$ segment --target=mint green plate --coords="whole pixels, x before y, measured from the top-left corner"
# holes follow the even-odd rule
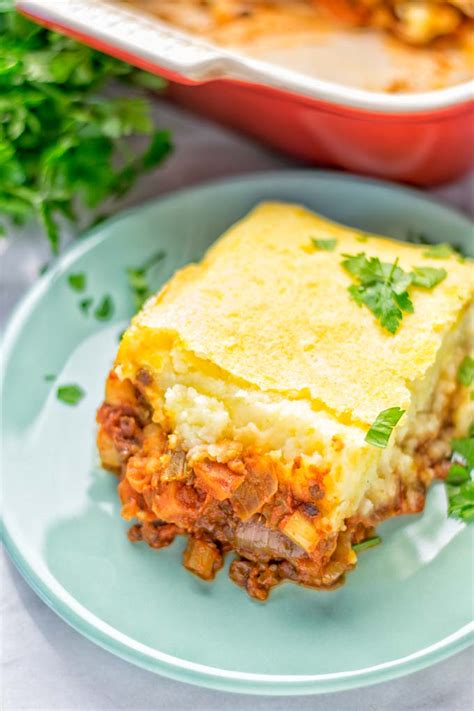
[[[36,592],[66,621],[97,644],[140,666],[183,681],[226,690],[270,694],[297,694],[329,692],[378,682],[420,669],[464,648],[471,641],[471,531],[447,516],[443,485],[432,486],[423,515],[401,518],[381,526],[383,545],[360,556],[359,568],[348,576],[347,585],[333,592],[319,592],[288,585],[278,587],[264,606],[248,598],[222,571],[211,585],[188,574],[181,566],[182,540],[159,552],[127,542],[127,525],[119,516],[115,478],[100,468],[95,447],[95,410],[102,398],[104,382],[118,344],[118,336],[133,311],[124,268],[139,265],[162,247],[168,256],[153,272],[156,288],[179,267],[198,258],[218,235],[263,198],[298,201],[329,217],[360,228],[403,238],[410,232],[422,233],[434,240],[468,244],[473,228],[465,218],[424,198],[416,192],[373,181],[329,173],[300,171],[259,175],[219,182],[165,197],[101,225],[88,238],[78,241],[25,297],[12,318],[5,338],[3,464],[4,523],[6,544],[13,561]],[[114,298],[114,319],[102,323],[78,310],[80,295],[71,290],[65,277],[74,271],[87,273],[87,293],[97,301],[107,292]],[[57,383],[79,383],[87,394],[77,406],[64,405],[55,398],[56,384],[43,380],[46,373],[57,373]]]

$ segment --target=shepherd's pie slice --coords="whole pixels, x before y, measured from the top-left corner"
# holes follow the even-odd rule
[[[472,262],[421,247],[362,233],[326,220],[298,206],[268,202],[257,207],[216,242],[201,262],[182,269],[145,305],[123,337],[99,413],[98,443],[104,466],[119,473],[123,517],[136,520],[128,536],[157,548],[168,545],[178,533],[190,536],[184,566],[206,579],[212,578],[230,549],[238,555],[231,566],[231,577],[253,596],[264,600],[272,586],[285,579],[318,588],[334,587],[355,564],[360,543],[374,538],[373,526],[392,515],[422,511],[428,484],[448,471],[451,437],[464,434],[473,415],[469,391],[455,376],[472,343],[474,276]]]

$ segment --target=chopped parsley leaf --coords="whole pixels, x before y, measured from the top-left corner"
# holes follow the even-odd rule
[[[334,251],[337,244],[337,239],[321,239],[311,238],[311,241],[315,249],[326,251]]]
[[[104,321],[109,320],[112,316],[114,311],[114,307],[112,299],[109,295],[105,295],[99,304],[94,311],[94,317],[98,320]]]
[[[86,274],[82,273],[73,273],[68,276],[68,283],[71,289],[77,292],[81,292],[85,290],[86,286]]]
[[[474,357],[466,356],[461,363],[458,370],[457,377],[458,381],[462,384],[467,387],[471,385],[474,381]]]
[[[419,287],[429,289],[433,288],[446,278],[447,274],[446,270],[442,268],[439,269],[431,267],[415,267],[412,273],[412,285]]]
[[[166,254],[163,250],[161,250],[150,257],[142,266],[133,268],[129,266],[126,270],[127,278],[129,287],[133,294],[135,311],[140,310],[144,303],[153,293],[148,281],[148,272],[165,258]]]
[[[82,312],[86,315],[88,315],[88,314],[93,302],[92,298],[88,297],[83,299],[79,302],[79,307]]]
[[[443,259],[451,257],[454,254],[456,254],[456,250],[448,243],[440,243],[431,246],[427,251],[423,252],[423,256],[428,258],[437,259]]]
[[[393,265],[381,262],[378,257],[367,257],[363,252],[356,255],[343,255],[346,259],[340,264],[354,277],[359,280],[359,284],[350,286],[347,290],[359,306],[365,304],[380,322],[383,327],[394,335],[403,317],[403,311],[413,313],[413,305],[406,289],[411,282],[411,276],[399,267],[396,261]]]
[[[57,399],[66,404],[71,405],[75,405],[79,403],[85,395],[85,393],[81,387],[77,385],[73,384],[65,385],[57,387]]]
[[[381,538],[378,536],[374,536],[363,541],[352,545],[352,550],[359,552],[376,546],[381,543]]]
[[[51,382],[55,380],[56,379],[56,375],[52,374],[46,374],[43,379],[47,382]]]
[[[392,407],[380,412],[376,419],[366,434],[365,441],[370,444],[384,449],[388,444],[392,431],[401,418],[405,411],[397,407]]]

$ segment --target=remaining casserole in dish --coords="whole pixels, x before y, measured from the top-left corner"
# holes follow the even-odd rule
[[[474,5],[470,2],[445,2],[434,0],[307,0],[213,0],[203,3],[197,0],[131,0],[129,4],[150,12],[171,25],[215,43],[314,77],[364,89],[394,93],[426,91],[463,82],[472,77],[474,46],[473,25]]]
[[[442,37],[458,40],[469,27],[474,14],[474,3],[470,0],[209,0],[139,0],[127,0],[132,4],[142,7],[186,28],[220,40],[244,39],[266,32],[281,32],[284,27],[299,30],[305,25],[327,28],[335,25],[347,27],[371,27],[388,31],[409,44],[425,45]]]
[[[373,526],[391,516],[422,511],[428,484],[447,473],[451,437],[467,431],[473,403],[455,376],[473,341],[473,264],[447,253],[364,234],[329,222],[296,205],[263,204],[227,232],[197,265],[193,264],[178,272],[156,297],[150,299],[124,335],[106,386],[105,402],[98,411],[98,445],[104,466],[118,473],[123,517],[134,522],[129,534],[131,541],[143,540],[156,549],[168,545],[178,533],[189,535],[183,565],[206,580],[212,579],[230,549],[238,555],[230,567],[230,577],[257,599],[265,599],[272,586],[285,579],[320,589],[336,586],[356,563],[358,546],[374,537]]]

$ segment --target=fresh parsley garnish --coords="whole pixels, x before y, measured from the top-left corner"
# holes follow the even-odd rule
[[[150,257],[142,266],[133,268],[129,266],[126,270],[127,278],[129,287],[133,294],[135,311],[140,310],[144,303],[153,293],[148,281],[148,272],[165,258],[166,254],[162,249]]]
[[[469,470],[474,469],[474,434],[471,426],[471,429],[467,437],[454,439],[451,441],[451,445],[454,457],[463,461]]]
[[[170,153],[171,143],[168,131],[155,131],[149,102],[142,98],[106,98],[99,95],[100,88],[113,76],[130,83],[156,87],[163,86],[163,81],[147,75],[126,64],[31,22],[13,10],[13,2],[0,2],[1,63],[0,70],[0,212],[10,217],[14,224],[21,224],[34,217],[38,218],[49,240],[53,252],[58,253],[62,220],[76,220],[75,208],[79,201],[92,209],[109,197],[120,196],[130,188],[137,176],[159,164]],[[135,154],[127,146],[126,138],[134,134],[149,135],[150,139],[143,152]]]
[[[341,264],[349,273],[359,281],[359,285],[351,285],[348,289],[349,293],[359,306],[364,305],[376,316],[383,328],[393,334],[397,331],[403,316],[403,312],[413,313],[414,309],[408,290],[410,285],[423,288],[430,289],[440,283],[448,275],[444,269],[416,267],[413,272],[408,273],[398,266],[398,259],[392,264],[383,262],[377,257],[368,257],[362,252],[356,255],[343,254],[345,258]]]
[[[443,259],[451,257],[454,254],[456,254],[456,250],[448,243],[440,243],[438,244],[432,245],[429,249],[423,252],[423,256],[427,258],[438,259]]]
[[[365,441],[370,444],[384,449],[388,444],[392,431],[403,415],[405,411],[397,407],[392,407],[380,412],[376,419],[366,434]]]
[[[82,312],[87,316],[93,303],[93,299],[89,297],[82,299],[79,303],[79,307]]]
[[[68,283],[71,289],[77,292],[81,292],[85,290],[86,286],[86,274],[82,273],[73,273],[68,275]]]
[[[413,230],[409,230],[406,236],[406,240],[409,242],[420,245],[429,246],[430,248],[423,253],[423,256],[438,259],[446,258],[457,253],[459,261],[464,261],[465,252],[462,245],[458,244],[439,243],[437,244],[430,238],[424,234]]]
[[[363,541],[352,545],[352,550],[359,552],[376,546],[381,543],[381,538],[378,536],[374,536]]]
[[[474,482],[473,478],[474,464],[474,422],[471,426],[467,437],[452,440],[451,444],[453,453],[452,463],[445,481],[448,501],[448,515],[452,517],[460,519],[466,523],[474,521]]]
[[[321,239],[311,238],[311,241],[314,248],[318,250],[329,251],[334,251],[337,244],[337,239]]]
[[[71,405],[75,405],[79,403],[85,395],[85,393],[81,387],[75,384],[69,384],[67,385],[59,386],[56,391],[57,399],[66,404]]]
[[[94,310],[94,317],[98,320],[104,321],[108,320],[112,317],[114,310],[114,306],[112,298],[108,295],[105,295]]]
[[[412,278],[412,284],[415,286],[427,289],[432,289],[446,278],[447,274],[446,270],[442,268],[439,269],[431,267],[415,267],[411,274]]]
[[[465,356],[459,367],[457,374],[457,378],[460,383],[467,387],[471,385],[474,381],[474,358],[469,356]]]
[[[45,374],[43,379],[47,382],[52,382],[56,379],[56,375],[52,374]]]
[[[367,257],[363,252],[357,255],[343,255],[345,258],[342,265],[350,274],[359,280],[359,284],[350,286],[348,290],[350,294],[359,306],[365,304],[380,322],[383,328],[394,334],[397,330],[404,312],[413,313],[413,305],[406,289],[411,282],[411,277],[399,267],[397,261],[393,264],[384,263],[377,257]]]
[[[458,486],[469,480],[470,477],[467,468],[461,464],[457,463],[453,463],[450,467],[448,474],[446,478],[446,483]]]

